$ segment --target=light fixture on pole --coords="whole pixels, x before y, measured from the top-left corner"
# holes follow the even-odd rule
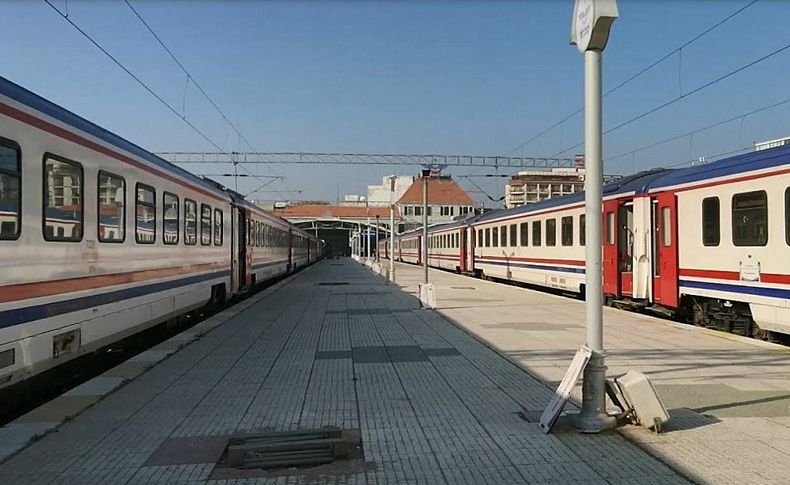
[[[586,256],[586,343],[591,351],[590,359],[584,370],[582,409],[575,421],[575,426],[583,432],[596,433],[615,426],[615,418],[606,413],[605,377],[606,373],[603,331],[602,244],[602,112],[601,69],[602,53],[607,43],[611,26],[618,16],[616,0],[576,0],[572,21],[571,42],[584,55],[585,73],[585,154],[586,176],[585,180]]]

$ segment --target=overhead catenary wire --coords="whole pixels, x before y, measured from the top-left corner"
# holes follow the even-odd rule
[[[663,109],[672,105],[681,100],[685,99],[706,89],[732,76],[752,67],[785,51],[790,49],[790,44],[787,44],[775,50],[712,80],[699,86],[688,92],[677,96],[646,111],[604,131],[603,135],[609,134]],[[585,143],[582,141],[570,147],[555,153],[550,157],[555,157],[581,146]]]
[[[648,144],[635,149],[620,153],[611,157],[607,157],[605,161],[613,161],[621,158],[630,155],[673,141],[718,127],[738,120],[742,120],[747,117],[785,104],[790,103],[790,97],[777,102],[769,104],[735,116],[677,135]]]
[[[606,91],[603,95],[603,98],[617,91],[641,76],[677,53],[681,52],[686,47],[701,39],[719,27],[755,4],[759,0],[752,0],[752,1],[726,16],[710,27],[691,39],[674,49]],[[506,153],[508,155],[527,146],[534,141],[575,116],[583,112],[585,108],[581,107],[574,111],[523,142]]]
[[[245,143],[253,152],[258,151],[236,125],[205,90],[191,73],[144,18],[137,9],[136,10],[129,0],[124,0],[124,2],[148,31],[182,71],[187,77],[186,81],[187,85],[191,82],[206,99],[217,112],[226,124],[235,132],[239,139]],[[283,180],[286,178],[269,166],[269,170],[275,175],[275,180],[280,180],[287,191],[296,192]],[[257,177],[270,177],[252,174],[248,169],[242,168],[248,173]]]
[[[187,125],[214,148],[221,150],[220,146],[188,119],[177,111],[174,107],[165,100],[107,50],[85,31],[72,21],[70,17],[52,4],[50,0],[43,0],[48,5],[97,48],[125,72],[152,96]]]

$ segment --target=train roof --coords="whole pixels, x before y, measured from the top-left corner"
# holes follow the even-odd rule
[[[0,94],[27,106],[65,124],[91,135],[119,149],[132,154],[168,172],[177,174],[194,183],[227,197],[226,193],[212,184],[184,169],[175,165],[133,143],[62,107],[0,76]]]
[[[675,186],[746,173],[790,164],[790,144],[778,147],[755,151],[719,160],[711,163],[673,170],[654,181],[642,191],[646,192],[649,190]]]
[[[507,217],[550,209],[572,204],[584,202],[584,190],[569,195],[553,198],[511,209],[505,209],[493,211],[478,217],[474,222],[487,222]],[[608,184],[603,187],[603,196],[608,197],[613,195],[629,193],[637,193],[641,191],[654,180],[665,175],[669,170],[659,168],[620,178]]]

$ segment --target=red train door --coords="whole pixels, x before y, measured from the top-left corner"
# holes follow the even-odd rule
[[[467,251],[466,253],[467,241],[466,239],[467,235],[467,227],[462,227],[460,231],[459,238],[459,245],[458,252],[459,250],[460,270],[463,272],[467,271]]]
[[[466,247],[468,256],[467,257],[467,271],[474,273],[475,269],[475,259],[476,237],[476,232],[474,227],[469,227],[467,232],[469,239],[467,243],[469,245]]]
[[[674,193],[662,193],[652,199],[653,231],[653,294],[655,302],[670,308],[678,308],[678,267],[677,214],[677,200]]]
[[[618,269],[618,243],[617,218],[619,206],[619,200],[610,200],[603,203],[603,222],[602,231],[603,254],[602,258],[603,282],[604,293],[608,295],[620,296],[620,277]]]

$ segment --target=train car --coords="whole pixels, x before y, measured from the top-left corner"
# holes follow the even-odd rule
[[[416,264],[422,264],[422,229],[417,229],[415,230],[405,232],[398,237],[396,251],[396,258],[398,261]]]
[[[461,271],[462,267],[461,260],[464,253],[462,249],[462,228],[467,225],[463,222],[453,222],[429,227],[428,244],[428,266],[454,271]]]
[[[228,295],[232,292],[230,237],[231,198],[220,189],[84,119],[0,77],[0,207],[3,211],[0,233],[0,386],[7,386],[53,366]]]
[[[219,304],[270,279],[297,270],[323,257],[322,241],[282,219],[271,215],[215,182],[198,177],[7,80],[0,77],[0,388],[10,386],[80,355],[88,353],[150,327],[181,316],[210,303]]]
[[[680,313],[694,323],[776,341],[790,342],[790,193],[790,147],[785,146],[766,150],[761,150],[703,165],[673,171],[649,184],[642,193],[644,223],[649,232],[646,238],[658,250],[654,252],[651,301]]]

